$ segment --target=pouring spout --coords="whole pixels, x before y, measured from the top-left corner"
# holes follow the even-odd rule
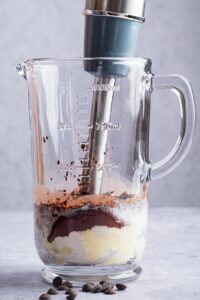
[[[20,75],[26,80],[26,67],[24,63],[21,63],[17,64],[16,68],[16,72]]]

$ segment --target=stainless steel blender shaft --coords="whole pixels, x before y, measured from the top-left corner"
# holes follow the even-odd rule
[[[96,12],[105,14],[109,13],[109,15],[113,15],[123,17],[134,18],[139,20],[144,21],[145,0],[86,0],[85,8],[86,12],[87,13]]]
[[[104,168],[105,157],[107,145],[108,133],[108,126],[110,121],[114,88],[116,80],[115,78],[95,77],[93,89],[93,95],[91,113],[91,121],[90,119],[91,128],[89,134],[89,139],[88,160],[87,164],[83,170],[83,174],[81,186],[82,186],[82,192],[93,194],[99,194],[101,190],[103,172]]]
[[[110,121],[113,96],[116,79],[129,75],[126,71],[117,64],[113,64],[111,61],[103,62],[101,58],[132,57],[134,56],[135,49],[140,26],[144,21],[145,0],[86,0],[84,12],[85,19],[84,54],[85,58],[97,58],[93,61],[85,61],[84,66],[84,70],[95,76],[95,81],[94,85],[98,87],[93,93],[93,97],[91,115],[91,124],[92,128],[89,133],[88,156],[87,161],[84,165],[81,184],[82,192],[93,194],[99,194],[101,189],[104,167],[105,156],[108,136],[108,129],[105,125]],[[108,85],[109,89],[103,89]]]

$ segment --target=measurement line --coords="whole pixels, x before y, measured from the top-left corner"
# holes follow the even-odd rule
[[[90,178],[90,176],[88,175],[80,175],[77,177],[86,178]]]
[[[92,125],[82,124],[78,124],[80,125],[76,125],[72,126],[74,125],[71,126],[75,128],[88,129],[93,128],[93,126]]]
[[[87,141],[84,142],[84,141],[79,140],[80,143],[85,145],[86,146],[90,145],[89,144],[89,142]]]
[[[88,162],[89,160],[89,158],[80,158],[81,162],[82,161]]]
[[[80,165],[82,166],[74,166],[74,168],[79,169],[89,170],[93,168],[91,167],[87,167]],[[81,176],[83,175],[78,175]]]
[[[84,155],[85,154],[89,153],[89,150],[79,150],[79,153],[82,154],[83,154],[84,151]]]
[[[84,102],[79,102],[75,103],[78,105],[76,106],[83,106],[81,107],[85,106],[83,107],[89,107],[89,102],[88,102],[82,101]]]
[[[88,131],[89,130],[85,131],[78,132],[79,136],[80,137],[84,138],[88,138]],[[87,129],[88,129],[88,128],[87,127]]]
[[[90,96],[86,95],[76,95],[77,99],[80,99],[78,100],[79,102],[81,98],[82,99],[88,98]]]
[[[86,161],[88,162],[89,160],[89,158],[84,158],[86,157],[82,158],[80,156],[79,160]]]
[[[77,113],[82,114],[88,114],[90,112],[87,110],[78,109],[77,112]]]

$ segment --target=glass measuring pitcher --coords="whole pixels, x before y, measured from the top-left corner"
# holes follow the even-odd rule
[[[46,266],[42,273],[47,280],[51,281],[54,276],[58,275],[73,281],[83,281],[108,279],[115,280],[136,278],[141,271],[140,264],[145,251],[148,210],[148,184],[150,180],[166,175],[181,162],[189,150],[194,132],[195,122],[195,105],[191,88],[186,79],[177,75],[154,76],[151,71],[151,63],[150,59],[95,58],[97,59],[41,59],[29,60],[17,66],[17,71],[27,79],[29,99],[32,148],[34,171],[34,204],[35,238],[37,249],[40,257]],[[180,133],[173,149],[161,162],[151,163],[149,159],[149,136],[151,93],[156,89],[169,89],[175,92],[180,103],[181,121]]]

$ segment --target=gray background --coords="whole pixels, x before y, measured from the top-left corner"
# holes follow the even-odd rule
[[[82,56],[82,50],[84,19],[81,14],[84,4],[84,0],[8,0],[4,1],[0,0],[0,118],[1,122],[0,131],[0,209],[31,209],[31,166],[28,115],[26,83],[15,72],[15,65],[19,62],[32,57],[59,57]],[[170,0],[166,1],[160,0],[147,0],[146,15],[146,22],[143,26],[137,50],[137,56],[150,57],[153,61],[153,73],[179,73],[185,75],[192,84],[197,104],[197,110],[199,110],[199,105],[200,35],[200,0]],[[151,183],[150,194],[150,201],[152,206],[199,206],[200,183],[199,185],[200,168],[199,163],[200,159],[199,124],[197,124],[197,133],[191,151],[183,163],[173,173],[162,179]],[[151,153],[152,161],[162,158],[170,149],[175,142],[180,122],[177,102],[173,96],[156,93],[152,99]]]

